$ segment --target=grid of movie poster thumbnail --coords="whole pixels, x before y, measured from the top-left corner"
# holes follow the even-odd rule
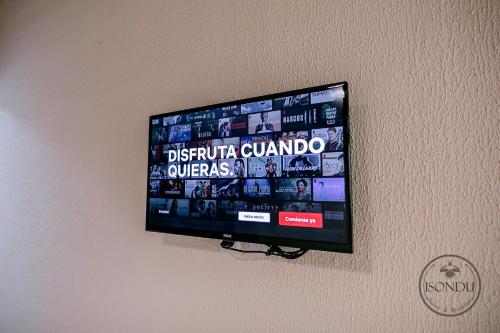
[[[264,211],[274,213],[279,211],[298,212],[323,212],[326,220],[343,221],[345,206],[344,147],[342,104],[344,96],[342,86],[315,92],[242,104],[184,114],[152,119],[151,132],[149,183],[149,208],[152,215],[168,212],[168,216],[237,221],[238,211]],[[215,147],[233,145],[236,149],[237,158],[209,160],[194,160],[189,163],[208,164],[209,168],[215,163],[227,162],[232,176],[220,177],[169,177],[167,170],[172,163],[178,166],[183,162],[168,162],[168,151],[202,147]],[[298,155],[252,157],[242,158],[239,149],[245,143],[265,143],[301,139],[308,141],[314,137],[321,138],[325,144],[324,152],[317,154],[308,152]]]

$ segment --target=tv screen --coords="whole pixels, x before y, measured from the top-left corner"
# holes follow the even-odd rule
[[[349,139],[347,82],[314,87],[152,116],[150,120],[146,230],[219,239],[352,253],[352,235],[349,174]]]

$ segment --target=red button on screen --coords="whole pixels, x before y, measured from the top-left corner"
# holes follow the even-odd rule
[[[317,228],[323,228],[323,217],[321,213],[310,213],[288,212],[283,212],[279,211],[279,225],[288,226],[300,227]]]

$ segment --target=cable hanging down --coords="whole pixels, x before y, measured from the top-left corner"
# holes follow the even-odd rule
[[[267,251],[251,250],[244,250],[233,248],[235,242],[231,241],[221,241],[220,246],[225,249],[243,253],[261,253],[267,256],[273,255],[282,257],[286,259],[296,259],[302,256],[308,252],[308,249],[300,249],[293,251],[286,251],[282,250],[279,246],[264,244],[269,247]]]

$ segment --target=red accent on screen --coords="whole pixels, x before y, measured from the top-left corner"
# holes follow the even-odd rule
[[[285,212],[279,211],[279,225],[286,226],[300,227],[317,228],[323,228],[323,217],[321,213],[311,213],[289,212]]]

